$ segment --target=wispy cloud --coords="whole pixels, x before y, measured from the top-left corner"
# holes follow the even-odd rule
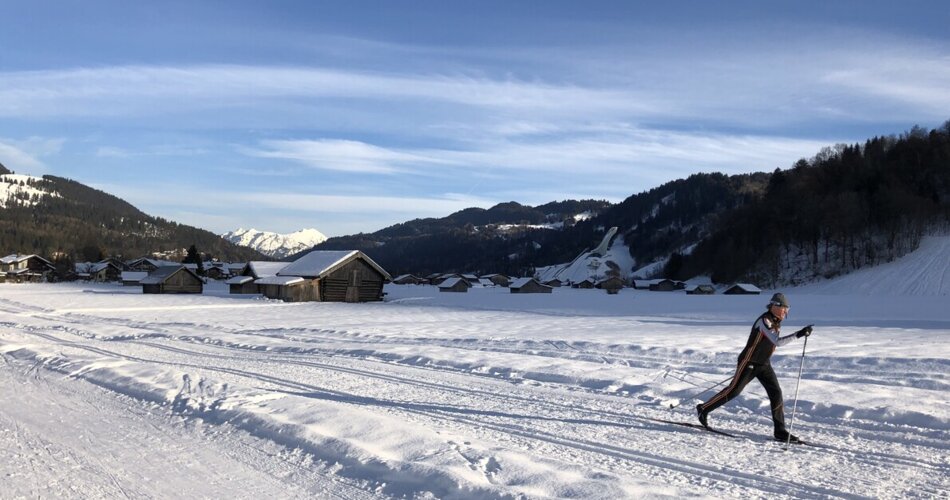
[[[419,152],[405,152],[373,145],[358,141],[325,139],[313,140],[268,140],[260,142],[264,149],[238,148],[241,152],[254,157],[289,160],[300,163],[312,168],[327,170],[389,174],[400,173],[411,173],[404,166],[417,166],[429,164],[445,164],[449,160],[431,156],[427,153]]]

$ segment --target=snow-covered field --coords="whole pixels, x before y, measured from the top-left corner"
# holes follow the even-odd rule
[[[736,436],[732,439],[670,422],[695,422],[693,394],[730,376],[755,316],[762,312],[771,290],[760,296],[695,296],[627,290],[613,297],[597,290],[556,289],[551,295],[513,295],[500,288],[475,288],[464,294],[441,293],[429,286],[387,286],[387,302],[368,304],[311,303],[295,304],[228,295],[216,287],[199,296],[143,296],[138,288],[82,284],[6,284],[0,290],[0,498],[184,497],[495,498],[758,497],[945,498],[950,488],[950,309],[945,295],[824,294],[821,287],[785,291],[792,305],[785,331],[815,322],[815,334],[809,339],[793,432],[814,444],[785,450],[774,442],[763,389],[754,381],[742,396],[710,415],[711,424]],[[799,340],[777,351],[772,360],[782,383],[790,415],[803,345]]]

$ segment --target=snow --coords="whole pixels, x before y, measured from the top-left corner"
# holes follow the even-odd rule
[[[223,234],[223,238],[235,244],[252,248],[266,255],[278,258],[286,257],[311,248],[329,239],[318,230],[310,228],[287,234],[282,234],[271,232],[240,228],[240,229]]]
[[[627,280],[635,263],[622,237],[614,237],[613,241],[603,256],[596,256],[589,252],[583,252],[570,263],[540,268],[536,269],[536,275],[541,283],[557,278],[563,282],[578,283],[588,279],[594,282],[598,282],[608,276],[611,268],[608,262],[613,263],[618,270],[621,278]]]
[[[816,331],[808,340],[793,432],[817,444],[788,450],[769,440],[771,429],[764,390],[754,381],[741,396],[710,415],[711,424],[737,436],[729,439],[669,422],[695,422],[693,394],[730,376],[753,321],[774,289],[757,296],[698,296],[624,289],[618,294],[561,287],[548,294],[511,294],[503,287],[475,287],[465,294],[446,294],[431,286],[387,285],[385,303],[286,303],[249,295],[228,295],[226,285],[209,286],[203,295],[142,295],[140,289],[102,284],[1,284],[0,302],[0,498],[174,497],[505,498],[769,497],[934,498],[950,491],[950,312],[936,280],[927,281],[934,288],[909,295],[869,293],[866,289],[804,288],[783,290],[792,305],[785,332],[813,322]],[[804,342],[797,341],[776,351],[772,361],[784,389],[789,419]],[[906,269],[896,264],[864,277],[863,283],[897,279]],[[929,271],[947,272],[939,260]]]
[[[53,197],[60,197],[59,193],[51,191],[47,191],[35,188],[26,184],[31,181],[36,182],[42,181],[42,178],[19,174],[5,174],[0,176],[0,208],[8,207],[13,204],[28,206],[35,206],[38,202],[31,199],[34,195],[38,197],[50,196]],[[25,196],[27,199],[16,198]],[[18,184],[22,182],[23,186]]]

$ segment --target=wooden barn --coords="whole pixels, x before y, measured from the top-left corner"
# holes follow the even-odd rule
[[[553,287],[542,284],[533,278],[519,278],[512,282],[509,286],[510,293],[552,293]]]
[[[444,280],[438,287],[440,292],[467,292],[472,286],[469,281],[461,277],[455,277]]]
[[[183,265],[177,266],[164,266],[158,268],[147,276],[138,282],[143,288],[143,293],[152,294],[200,294],[203,290],[203,281],[198,275]]]
[[[123,286],[139,286],[141,280],[147,277],[149,273],[144,271],[123,271],[120,278]]]
[[[355,250],[349,251],[312,251],[279,271],[277,277],[297,277],[304,278],[304,282],[281,285],[284,289],[275,297],[268,287],[263,290],[265,296],[292,302],[305,301],[360,302],[382,300],[384,283],[391,280],[391,276],[363,252]]]
[[[562,282],[560,279],[554,278],[543,282],[543,284],[552,287],[560,287],[562,286]]]
[[[76,264],[76,271],[80,279],[84,279],[97,282],[115,282],[121,280],[122,270],[111,261],[104,261],[94,264],[85,264],[86,267],[81,270],[82,264]]]
[[[691,295],[710,295],[715,294],[715,288],[710,284],[701,284],[699,285],[693,285],[686,288],[686,294]]]
[[[729,295],[757,295],[761,293],[761,289],[760,289],[754,285],[746,283],[737,283],[725,290],[722,294]]]
[[[279,299],[288,302],[319,301],[319,287],[317,280],[307,279],[295,276],[268,276],[270,277],[260,278],[254,282],[262,294],[268,298]]]
[[[291,263],[287,262],[250,261],[239,270],[239,274],[228,279],[225,283],[229,285],[229,293],[234,294],[257,294],[262,292],[255,280],[276,276],[275,274]]]

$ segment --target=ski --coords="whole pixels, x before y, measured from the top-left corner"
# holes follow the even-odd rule
[[[739,439],[740,437],[730,433],[709,427],[705,427],[701,425],[688,422],[677,421],[660,419],[650,419],[658,422],[670,424],[683,426],[705,431],[716,434],[732,438]]]

